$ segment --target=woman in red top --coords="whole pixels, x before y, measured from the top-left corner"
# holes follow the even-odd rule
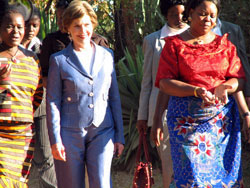
[[[169,102],[167,118],[170,136],[171,150],[173,161],[175,183],[176,187],[240,187],[242,183],[241,164],[241,150],[240,127],[237,105],[232,96],[229,96],[238,90],[242,90],[244,82],[244,72],[240,60],[237,55],[236,48],[227,38],[227,34],[221,37],[214,34],[211,30],[216,24],[219,8],[219,0],[190,0],[186,8],[188,19],[190,22],[190,29],[179,35],[171,37],[165,39],[166,43],[161,55],[156,81],[156,86],[166,93],[172,96]]]

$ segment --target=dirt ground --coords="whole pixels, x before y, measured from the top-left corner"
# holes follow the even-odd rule
[[[121,171],[112,171],[113,188],[131,188],[132,186],[133,177],[133,173],[129,173]],[[243,188],[250,188],[250,147],[246,148],[247,147],[243,147],[242,155],[242,159],[243,175],[245,187]],[[159,169],[153,169],[153,173],[155,185],[154,183],[153,188],[163,188],[161,176],[161,173]]]

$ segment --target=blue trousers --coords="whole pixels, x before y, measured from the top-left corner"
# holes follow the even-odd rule
[[[66,154],[66,162],[55,160],[55,166],[58,184],[58,188],[85,188],[85,164],[87,169],[89,181],[89,188],[112,188],[111,177],[111,164],[113,156],[114,146],[113,140],[114,140],[114,127],[96,127],[92,124],[90,127],[82,129],[77,129],[61,128],[61,135],[63,144],[65,148]]]

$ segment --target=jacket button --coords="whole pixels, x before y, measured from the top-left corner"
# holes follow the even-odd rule
[[[72,100],[71,97],[67,97],[67,101],[71,102],[70,101]]]
[[[87,105],[90,107],[88,108],[93,108],[95,106],[92,104]]]
[[[93,85],[93,80],[89,80],[88,83],[89,85]]]
[[[91,97],[95,96],[94,95],[93,91],[92,93],[91,91],[88,95]]]

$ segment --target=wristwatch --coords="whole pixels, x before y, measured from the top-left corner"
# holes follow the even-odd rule
[[[242,114],[243,119],[244,118],[247,116],[250,116],[250,112],[249,111]]]

